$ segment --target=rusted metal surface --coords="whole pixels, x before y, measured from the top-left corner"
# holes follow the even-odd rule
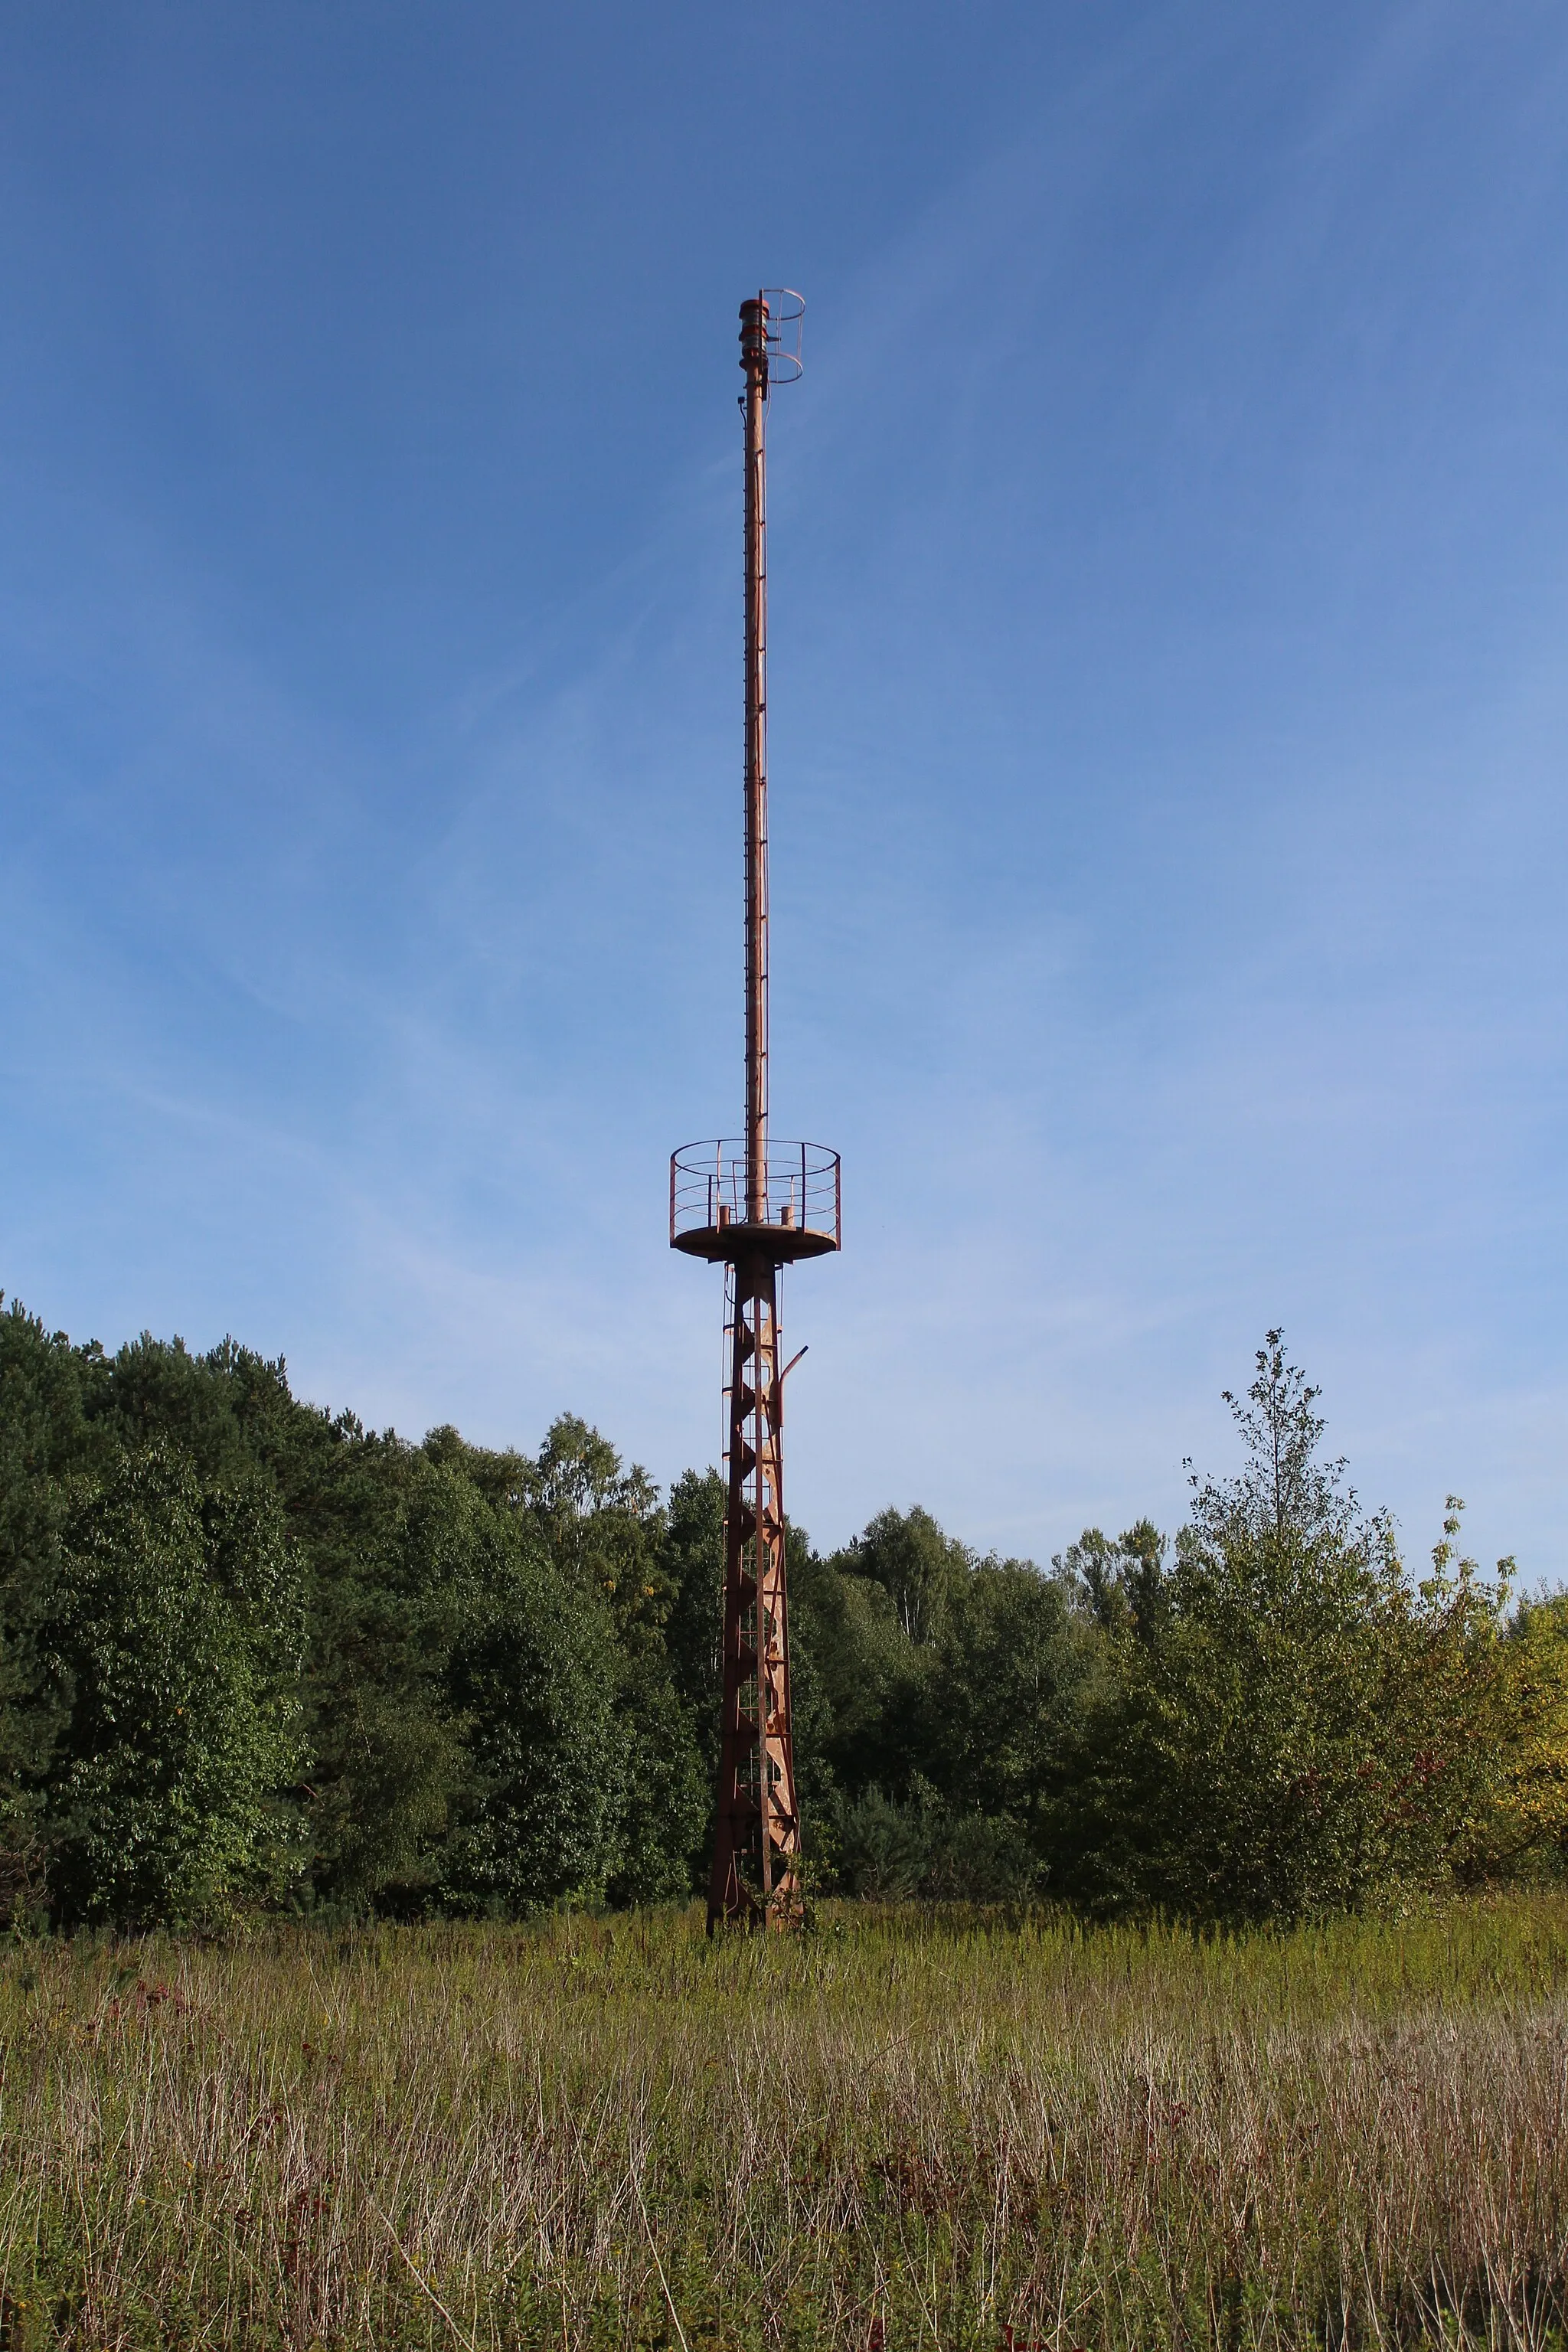
[[[763,1166],[762,1220],[749,1216],[755,1199],[744,1141],[719,1139],[682,1147],[672,1158],[670,1172],[670,1240],[673,1247],[713,1262],[732,1262],[739,1248],[751,1247],[782,1264],[836,1251],[841,1244],[840,1167],[838,1155],[824,1146],[773,1139]]]
[[[723,1591],[723,1687],[717,1824],[709,1893],[709,1927],[729,1920],[776,1928],[795,1924],[800,1914],[800,1821],[795,1791],[790,1692],[783,1477],[784,1383],[780,1377],[777,1267],[770,1255],[749,1249],[734,1259],[731,1270],[725,1578]]]
[[[726,1507],[722,1630],[723,1689],[716,1837],[710,1886],[708,1923],[787,1927],[802,1916],[799,1817],[793,1758],[783,1475],[784,1385],[779,1326],[779,1271],[784,1264],[837,1250],[840,1241],[839,1157],[823,1146],[768,1143],[769,992],[765,423],[771,375],[785,382],[799,374],[799,297],[757,295],[740,308],[745,468],[745,1134],[740,1141],[689,1145],[673,1156],[670,1175],[671,1245],[727,1267]]]
[[[762,294],[741,306],[741,347],[746,383],[743,395],[745,460],[744,558],[745,631],[744,854],[745,866],[745,1128],[749,1224],[766,1223],[763,1185],[767,1160],[768,1053],[767,611],[765,426],[769,384],[768,305]]]

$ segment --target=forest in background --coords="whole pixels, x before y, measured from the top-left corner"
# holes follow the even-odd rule
[[[684,1900],[703,1883],[716,1757],[723,1487],[717,1472],[687,1472],[666,1495],[581,1420],[558,1418],[536,1455],[475,1448],[446,1426],[416,1444],[294,1398],[284,1368],[229,1341],[204,1356],[145,1335],[115,1353],[68,1340],[13,1302],[0,1316],[0,1902],[17,1924],[198,1927],[264,1908],[323,1917],[521,1916],[556,1906],[632,1906]],[[1270,1333],[1235,1412],[1246,1461],[1233,1479],[1193,1478],[1188,1520],[1171,1538],[1144,1520],[1114,1539],[1090,1528],[1049,1564],[977,1556],[921,1510],[883,1510],[847,1549],[824,1556],[790,1530],[791,1648],[808,1885],[813,1894],[1072,1906],[1090,1917],[1159,1911],[1198,1922],[1296,1920],[1417,1891],[1562,1876],[1568,1863],[1568,1600],[1517,1601],[1508,1561],[1486,1576],[1460,1552],[1458,1503],[1421,1573],[1407,1569],[1387,1516],[1363,1510],[1341,1463],[1324,1458],[1317,1394]]]

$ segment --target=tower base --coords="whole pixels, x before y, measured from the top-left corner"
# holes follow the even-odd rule
[[[801,1921],[800,1827],[793,1754],[783,1490],[783,1385],[780,1376],[777,1265],[766,1244],[737,1254],[730,1267],[730,1369],[722,1635],[723,1690],[717,1827],[708,1903],[709,1932],[724,1924],[784,1929]]]

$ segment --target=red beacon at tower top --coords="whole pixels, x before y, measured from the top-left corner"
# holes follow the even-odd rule
[[[745,462],[744,935],[745,1134],[685,1146],[672,1157],[668,1187],[671,1246],[726,1268],[726,1499],[722,1644],[723,1692],[717,1819],[708,1906],[709,1932],[724,1924],[787,1928],[802,1917],[801,1832],[793,1757],[783,1484],[784,1392],[790,1364],[782,1364],[778,1307],[780,1268],[841,1246],[839,1155],[821,1145],[770,1141],[767,692],[766,419],[771,386],[800,376],[802,299],[788,289],[763,289],[740,306]]]

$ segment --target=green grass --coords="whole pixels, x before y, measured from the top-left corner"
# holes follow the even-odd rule
[[[1362,2344],[1568,2345],[1568,1900],[1543,1896],[1237,1940],[828,1908],[819,1933],[790,1940],[705,1943],[697,1914],[501,1927],[258,1933],[226,1945],[16,1948],[0,1975],[0,2344],[437,2347],[756,2346],[929,2347],[1033,2343],[1066,2347]]]

